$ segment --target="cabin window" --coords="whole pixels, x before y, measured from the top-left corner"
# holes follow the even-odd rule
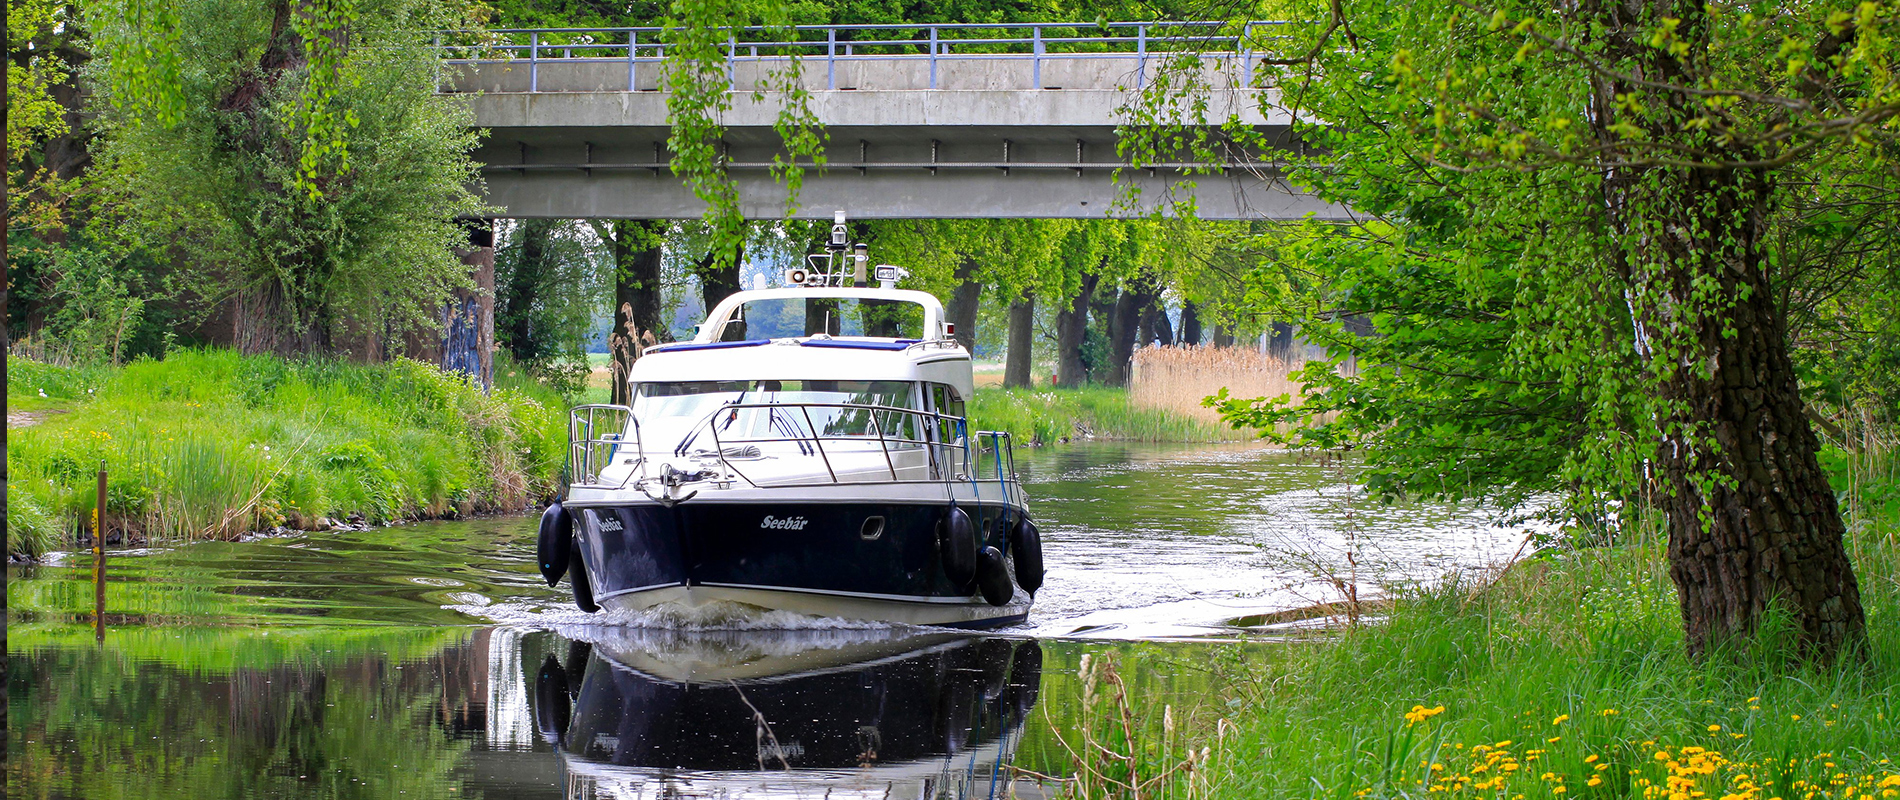
[[[912,301],[865,298],[813,297],[754,299],[740,305],[715,338],[721,341],[762,340],[806,337],[821,333],[833,336],[921,340],[923,331],[924,307]]]
[[[956,419],[938,419],[938,441],[954,444],[961,439],[960,421],[967,416],[965,404],[955,387],[939,383],[929,383],[933,411]]]
[[[636,384],[633,410],[644,437],[666,436],[662,431],[673,431],[674,436],[686,435],[711,415],[722,439],[810,438],[815,434],[827,437],[875,437],[881,432],[888,440],[916,440],[922,437],[916,416],[895,409],[918,409],[913,383],[896,381],[800,380],[736,380],[724,381],[652,382]],[[715,414],[722,406],[791,405],[787,408],[747,408],[723,415]],[[893,448],[919,445],[892,442]],[[842,406],[877,406],[887,410]]]

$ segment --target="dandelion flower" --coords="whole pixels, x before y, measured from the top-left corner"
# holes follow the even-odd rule
[[[1719,732],[1722,730],[1722,726],[1718,724],[1712,724],[1707,727],[1707,731],[1711,733]]]
[[[1552,720],[1552,725],[1560,725],[1571,717],[1567,714],[1560,714]]]

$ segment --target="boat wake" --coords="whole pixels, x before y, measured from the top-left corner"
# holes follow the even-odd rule
[[[529,602],[502,602],[490,604],[462,604],[445,606],[452,610],[508,627],[553,630],[569,638],[596,639],[600,634],[587,635],[590,629],[623,629],[641,631],[713,632],[780,631],[914,631],[918,628],[900,623],[812,616],[781,610],[772,610],[744,604],[720,602],[691,607],[659,606],[637,610],[605,610],[589,614],[566,604],[555,605]]]

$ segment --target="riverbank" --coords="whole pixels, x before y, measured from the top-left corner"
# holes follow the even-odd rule
[[[37,415],[32,426],[9,430],[9,555],[30,557],[79,542],[96,493],[95,474],[102,460],[109,472],[108,540],[162,542],[230,538],[279,526],[315,531],[345,521],[368,524],[523,509],[553,491],[563,459],[562,398],[510,368],[498,365],[498,388],[489,394],[428,364],[406,360],[370,365],[318,360],[296,362],[223,350],[182,350],[161,361],[142,361],[115,369],[70,369],[14,358],[8,363],[9,410]]]
[[[1824,667],[1801,662],[1790,630],[1775,625],[1746,651],[1718,653],[1698,662],[1687,657],[1662,537],[1654,533],[1603,547],[1553,547],[1484,585],[1454,583],[1425,591],[1398,591],[1381,617],[1367,624],[1256,650],[1241,666],[1215,664],[1226,688],[1194,709],[1155,710],[1136,692],[1131,703],[1137,746],[1110,748],[1133,756],[1138,775],[1155,779],[1194,756],[1193,764],[1155,782],[1207,797],[1453,797],[1828,798],[1900,796],[1900,558],[1900,485],[1890,459],[1881,476],[1835,474],[1835,486],[1854,485],[1849,543],[1868,617],[1868,644],[1862,656]],[[1104,665],[1096,664],[1098,739],[1122,722]],[[1114,757],[1080,759],[1080,774],[1099,787],[1128,772]],[[1065,732],[1075,752],[1086,752],[1078,724]]]
[[[1153,442],[1230,442],[1255,440],[1251,431],[1238,431],[1220,423],[1203,420],[1176,410],[1140,407],[1132,404],[1128,390],[1107,387],[1012,389],[980,387],[969,405],[970,424],[974,429],[1008,431],[1018,444],[1048,445],[1090,440]]]

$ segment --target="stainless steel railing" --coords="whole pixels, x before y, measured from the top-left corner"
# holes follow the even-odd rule
[[[587,404],[569,409],[568,430],[568,471],[570,484],[585,486],[597,485],[600,474],[618,458],[626,459],[624,463],[637,469],[644,459],[637,422],[628,406],[611,404]]]
[[[823,467],[823,483],[834,485],[898,483],[951,483],[1000,481],[1011,495],[1019,491],[1011,435],[1001,431],[968,431],[965,418],[920,410],[871,404],[833,403],[741,403],[721,406],[700,422],[668,453],[645,452],[638,424],[628,406],[601,404],[577,406],[569,412],[569,473],[575,486],[616,485],[599,480],[608,466],[625,466],[629,475],[617,485],[634,485],[647,478],[652,459],[695,460],[758,487],[813,485],[814,470],[772,480],[740,464],[765,457],[771,444],[790,444],[793,454],[774,447],[772,461],[791,456],[813,458]],[[865,454],[876,454],[882,466],[865,469]],[[913,452],[925,455],[919,464],[905,463]],[[847,452],[860,457],[855,463],[837,460]],[[846,415],[859,415],[840,428],[837,423]],[[754,432],[735,436],[731,431],[736,426]]]
[[[1264,40],[1277,37],[1284,22],[1179,21],[1169,22],[830,25],[732,29],[727,35],[726,72],[731,81],[737,64],[794,57],[826,64],[826,89],[838,89],[837,65],[869,61],[928,62],[928,89],[938,89],[938,69],[941,62],[979,60],[1030,62],[1035,88],[1043,88],[1042,67],[1049,61],[1135,58],[1135,88],[1145,87],[1150,61],[1191,53],[1235,63],[1251,85],[1255,48]],[[625,62],[627,70],[627,91],[636,91],[642,66],[657,67],[668,59],[667,29],[658,26],[583,29],[513,29],[438,32],[434,41],[450,64],[527,63],[529,92],[540,92],[539,67],[542,62]]]

